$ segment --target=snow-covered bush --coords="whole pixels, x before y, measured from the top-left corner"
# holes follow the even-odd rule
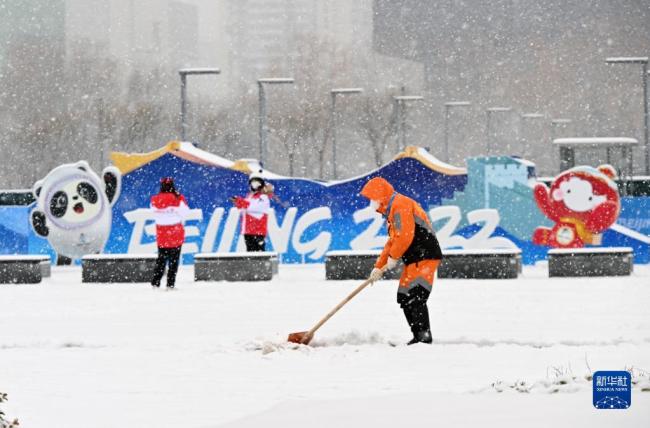
[[[545,379],[541,379],[534,382],[529,382],[522,380],[517,380],[513,382],[509,382],[500,380],[493,382],[487,389],[498,393],[507,392],[530,393],[546,393],[550,394],[559,393],[567,393],[576,392],[584,388],[591,388],[593,377],[591,369],[587,363],[588,372],[582,376],[575,375],[570,367],[555,366],[547,368],[547,375]],[[632,387],[643,392],[650,392],[650,372],[634,367],[625,367],[624,370],[630,373],[632,380]]]
[[[650,372],[631,366],[633,367],[627,368],[626,366],[625,370],[631,374],[632,380],[632,384],[633,388],[637,388],[642,392],[650,392]]]
[[[17,419],[12,420],[14,421],[9,421],[5,419],[5,415],[3,411],[0,409],[0,428],[13,428],[18,427],[19,423]],[[0,404],[6,401],[7,401],[7,394],[5,393],[0,392]]]

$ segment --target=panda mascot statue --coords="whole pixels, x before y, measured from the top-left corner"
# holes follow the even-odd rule
[[[36,234],[47,239],[58,255],[76,259],[88,254],[94,254],[102,251],[110,233],[112,220],[112,207],[119,196],[121,188],[121,173],[116,167],[108,167],[103,170],[101,179],[90,167],[86,161],[80,161],[72,164],[64,164],[53,169],[43,179],[36,182],[32,190],[37,201],[35,208],[31,213],[31,223]]]

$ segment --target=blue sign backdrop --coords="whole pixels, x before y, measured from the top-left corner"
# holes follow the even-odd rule
[[[275,192],[284,204],[273,203],[270,219],[268,243],[272,250],[282,253],[282,262],[321,262],[326,251],[334,249],[364,249],[383,246],[386,232],[381,217],[367,209],[368,201],[358,195],[363,183],[375,176],[385,177],[402,193],[418,198],[425,207],[440,206],[443,199],[452,197],[455,191],[462,191],[468,178],[465,174],[449,175],[434,171],[415,159],[406,157],[397,160],[366,176],[336,183],[324,183],[303,179],[278,178],[269,180],[275,187]],[[150,196],[158,191],[160,177],[173,175],[178,189],[185,195],[193,212],[186,225],[185,261],[189,261],[195,252],[232,251],[242,248],[238,226],[240,214],[230,201],[230,196],[246,194],[248,186],[248,174],[232,169],[190,161],[171,153],[162,156],[123,176],[122,194],[113,211],[113,228],[105,252],[117,253],[154,251],[155,236],[148,209]]]
[[[488,157],[467,159],[467,169],[444,164],[420,148],[410,147],[392,162],[363,176],[336,182],[322,182],[304,179],[279,177],[267,172],[266,177],[275,187],[275,193],[282,203],[273,203],[269,221],[268,248],[278,252],[285,263],[322,262],[326,252],[332,250],[363,250],[381,248],[387,239],[384,220],[368,207],[368,201],[359,196],[360,189],[371,177],[382,176],[392,183],[397,191],[417,200],[429,214],[443,248],[521,248],[524,263],[530,264],[546,258],[548,247],[533,244],[531,238],[536,228],[553,226],[536,206],[533,190],[535,179],[534,163],[512,157]],[[248,172],[256,167],[243,162],[232,162],[202,151],[188,143],[174,142],[155,152],[142,155],[113,154],[112,159],[122,173],[122,192],[112,209],[112,230],[103,251],[107,253],[155,253],[155,228],[149,208],[150,197],[158,191],[160,177],[172,176],[181,192],[186,196],[192,211],[186,223],[186,241],[183,247],[184,263],[191,263],[196,252],[231,252],[245,249],[238,229],[241,213],[231,204],[230,197],[247,193]],[[637,263],[650,263],[650,197],[621,198],[621,213],[618,222],[602,234],[602,246],[632,246]],[[35,235],[29,224],[29,207],[10,207],[0,210],[0,230],[5,231],[0,247],[1,253],[53,253],[47,241]]]

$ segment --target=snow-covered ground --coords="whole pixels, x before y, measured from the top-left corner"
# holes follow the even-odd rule
[[[54,268],[52,276],[39,285],[0,285],[0,391],[9,393],[9,401],[1,408],[27,428],[172,427],[250,427],[417,426],[601,426],[650,426],[650,393],[635,387],[630,410],[595,410],[591,403],[591,384],[583,377],[595,370],[617,370],[633,367],[643,377],[642,369],[650,370],[650,266],[636,266],[632,278],[547,279],[544,267],[526,268],[520,280],[439,280],[429,302],[435,345],[389,346],[409,340],[409,332],[395,299],[395,282],[385,281],[365,290],[318,332],[312,347],[290,346],[283,342],[289,332],[306,330],[358,284],[353,281],[325,282],[323,265],[282,266],[277,278],[267,283],[193,283],[192,267],[182,267],[176,291],[153,290],[145,284],[82,285],[80,268]]]

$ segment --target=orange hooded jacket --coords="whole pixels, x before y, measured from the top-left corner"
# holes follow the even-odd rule
[[[440,260],[442,256],[440,247],[427,214],[416,201],[406,196],[397,193],[389,182],[379,176],[367,182],[361,191],[361,195],[371,200],[378,201],[380,205],[378,211],[387,218],[389,235],[389,239],[381,255],[377,261],[376,267],[381,268],[386,264],[389,256],[396,260],[401,258],[405,265],[425,260]]]

